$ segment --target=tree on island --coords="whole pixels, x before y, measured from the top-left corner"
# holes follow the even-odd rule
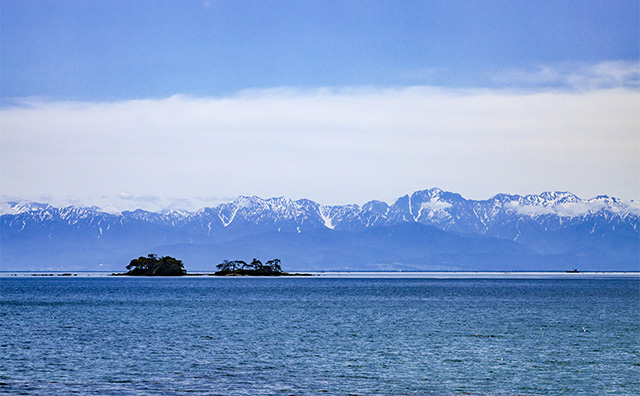
[[[287,275],[282,270],[279,259],[268,260],[265,265],[258,259],[254,258],[250,263],[240,260],[235,260],[231,261],[225,260],[216,266],[218,270],[214,275],[244,275],[267,276]]]
[[[142,256],[136,259],[131,260],[130,264],[125,268],[129,271],[123,275],[146,276],[177,276],[186,275],[187,272],[181,260],[178,260],[172,257],[167,256],[159,257],[154,254],[150,254],[146,257]]]

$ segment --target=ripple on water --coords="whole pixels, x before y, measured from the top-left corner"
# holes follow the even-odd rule
[[[379,395],[536,394],[640,394],[638,337],[639,309],[638,279],[322,279],[186,279],[76,278],[3,279],[0,312],[3,337],[1,345],[0,390],[10,394],[103,394],[107,395],[190,394],[286,395],[341,394]]]

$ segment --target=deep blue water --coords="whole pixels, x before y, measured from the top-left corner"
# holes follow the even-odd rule
[[[26,277],[0,279],[0,394],[50,394],[163,395],[168,394],[273,395],[529,395],[640,395],[640,280],[636,278],[578,279],[494,279],[212,278],[139,278],[105,277],[96,278]]]

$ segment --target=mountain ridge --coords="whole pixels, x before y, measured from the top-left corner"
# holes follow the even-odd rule
[[[202,266],[209,256],[215,260],[222,251],[242,257],[261,243],[257,240],[273,233],[287,235],[276,239],[280,244],[296,251],[291,258],[297,270],[353,268],[340,262],[354,257],[350,249],[356,249],[369,238],[370,230],[383,227],[400,229],[404,224],[420,224],[443,232],[438,241],[427,242],[414,252],[422,251],[423,256],[408,257],[410,234],[403,241],[377,235],[376,243],[387,250],[377,256],[397,260],[386,264],[391,268],[434,269],[485,268],[487,264],[473,266],[480,259],[471,244],[455,247],[456,237],[477,238],[473,243],[491,246],[486,256],[505,257],[504,251],[513,251],[510,259],[494,268],[498,270],[515,266],[519,259],[534,268],[536,262],[547,263],[536,269],[561,269],[565,267],[638,269],[640,217],[640,203],[602,195],[585,200],[569,192],[544,192],[538,195],[497,194],[486,200],[467,200],[459,194],[433,188],[413,192],[400,197],[391,205],[381,201],[370,201],[362,205],[324,205],[308,199],[293,200],[285,197],[268,198],[241,196],[229,202],[191,212],[183,210],[165,210],[157,212],[138,210],[108,213],[95,206],[57,208],[45,203],[8,203],[11,213],[0,215],[0,256],[3,268],[17,268],[43,259],[37,257],[38,250],[51,252],[49,261],[63,267],[91,261],[91,250],[106,252],[98,258],[112,267],[127,254],[146,254],[150,249],[171,251],[171,246],[182,246],[181,251]],[[330,243],[314,242],[312,238],[300,239],[304,244],[296,245],[291,235],[306,234],[323,230],[341,236],[342,242],[333,237]],[[376,259],[374,247],[366,244],[369,256],[360,261],[360,268],[369,268]],[[437,260],[434,255],[440,246],[448,246],[449,251]],[[316,259],[324,248],[333,259],[324,261]],[[418,236],[428,232],[423,227],[415,230]],[[283,255],[274,245],[269,253]],[[85,251],[83,256],[63,252]],[[220,247],[225,244],[236,246],[235,250]],[[41,246],[30,254],[30,245]],[[209,255],[203,246],[210,246]],[[189,253],[200,250],[202,254]],[[507,248],[504,241],[512,244]]]

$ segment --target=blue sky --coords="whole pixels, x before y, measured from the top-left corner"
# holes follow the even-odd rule
[[[48,1],[1,1],[2,168],[1,191],[5,197],[142,197],[222,199],[243,195],[306,197],[330,203],[358,202],[373,198],[389,200],[413,190],[436,186],[479,199],[501,192],[532,193],[562,188],[587,197],[602,193],[640,199],[638,118],[640,4],[636,1]],[[146,166],[154,157],[135,156],[147,146],[172,157],[171,168]],[[215,142],[224,142],[230,149],[221,151]],[[69,161],[86,164],[81,171]],[[530,160],[529,164],[517,164],[519,157]],[[194,180],[186,184],[184,175],[193,175]],[[207,157],[207,146],[218,158]]]
[[[638,59],[639,5],[636,1],[317,1],[4,1],[2,7],[2,98],[38,96],[56,99],[111,100],[170,96],[176,94],[204,96],[229,94],[244,89],[290,86],[424,85],[483,86],[492,84],[490,75],[508,69],[535,70],[539,67]]]

